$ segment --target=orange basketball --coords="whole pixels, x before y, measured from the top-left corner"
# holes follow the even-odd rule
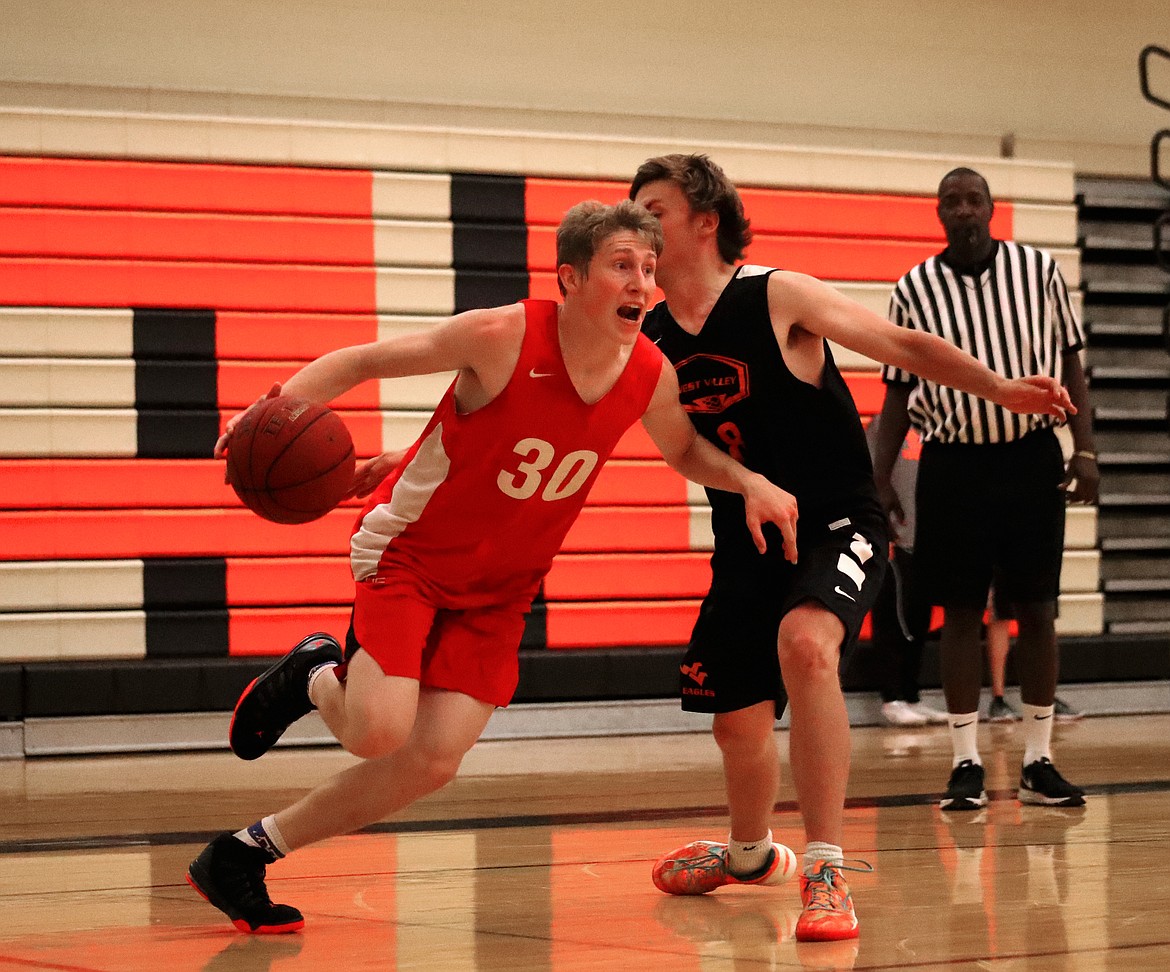
[[[280,524],[298,524],[318,519],[336,507],[352,484],[355,466],[355,453],[350,433],[340,418],[325,405],[284,396],[258,401],[239,420],[228,442],[227,479],[243,503],[263,518]]]

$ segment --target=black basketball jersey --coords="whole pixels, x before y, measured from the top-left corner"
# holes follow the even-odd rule
[[[767,290],[771,267],[741,266],[722,292],[698,335],[690,335],[678,325],[664,301],[647,315],[643,329],[673,364],[679,380],[681,402],[701,435],[747,466],[794,495],[798,501],[800,534],[853,514],[881,515],[868,448],[856,406],[827,346],[820,389],[794,377],[783,359],[770,319]],[[744,521],[741,495],[708,489],[716,541],[716,562],[739,551],[755,555],[755,548]],[[768,534],[769,555],[783,557],[777,531]]]

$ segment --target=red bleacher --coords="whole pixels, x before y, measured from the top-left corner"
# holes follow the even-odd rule
[[[371,171],[36,158],[0,159],[0,305],[51,308],[212,308],[215,316],[215,400],[221,424],[303,363],[337,346],[374,340],[379,336],[377,253]],[[243,655],[276,653],[310,627],[345,633],[349,583],[344,562],[357,501],[312,524],[292,528],[268,524],[244,509],[222,481],[222,465],[208,458],[157,459],[12,453],[0,458],[0,548],[6,561],[226,558],[230,652]],[[662,463],[645,432],[636,425],[602,474],[545,584],[547,647],[685,643],[708,577],[706,538],[696,535],[686,484]],[[889,281],[938,247],[941,238],[930,198],[749,188],[743,194],[756,237],[747,259],[844,281]],[[585,198],[624,199],[622,183],[527,178],[523,221],[528,227],[527,267],[531,296],[557,299],[553,228],[569,206]],[[363,457],[385,449],[381,392],[370,382],[336,401]],[[851,371],[846,376],[861,413],[878,411],[883,391],[875,371]],[[1012,206],[997,205],[995,232],[1011,235]]]

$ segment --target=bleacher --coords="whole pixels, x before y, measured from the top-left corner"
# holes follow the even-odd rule
[[[224,421],[305,362],[329,349],[427,326],[456,311],[529,297],[556,297],[553,231],[565,209],[584,198],[622,199],[626,178],[647,154],[690,147],[517,134],[420,131],[402,135],[387,156],[355,149],[352,160],[322,159],[319,141],[275,166],[266,157],[203,160],[162,140],[92,158],[24,152],[0,158],[0,611],[0,719],[19,722],[68,717],[226,711],[254,673],[311,629],[345,635],[351,594],[346,551],[356,506],[352,501],[315,523],[294,527],[267,524],[240,505],[209,454]],[[520,700],[669,695],[678,648],[688,635],[708,578],[709,514],[702,492],[666,468],[641,428],[634,427],[599,480],[547,579],[525,635]],[[943,246],[932,193],[940,175],[962,159],[729,145],[708,148],[740,184],[756,236],[746,260],[813,273],[881,314],[897,276]],[[984,169],[998,198],[993,232],[1053,251],[1072,289],[1080,282],[1070,167],[989,159]],[[444,375],[364,385],[333,403],[352,431],[360,458],[410,444],[451,377]],[[1071,509],[1059,625],[1063,635],[1097,635],[1103,626],[1094,509]],[[880,410],[883,389],[874,362],[835,348],[863,417]]]

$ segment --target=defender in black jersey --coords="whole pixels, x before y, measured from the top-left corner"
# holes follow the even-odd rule
[[[800,942],[856,938],[857,923],[843,870],[868,870],[868,865],[846,862],[840,847],[850,748],[848,716],[837,673],[841,654],[855,639],[865,612],[876,596],[886,552],[886,521],[876,498],[869,457],[857,411],[829,352],[828,340],[1003,404],[1016,411],[1063,415],[1070,401],[1050,377],[1006,381],[943,340],[897,328],[811,276],[739,265],[751,235],[738,193],[719,167],[704,156],[672,155],[649,160],[639,168],[629,194],[658,218],[666,239],[655,276],[667,300],[647,316],[646,330],[677,368],[682,402],[702,435],[794,495],[799,505],[796,564],[786,563],[774,551],[759,555],[734,521],[735,499],[710,492],[715,536],[712,585],[701,610],[680,676],[684,707],[714,712],[714,734],[723,756],[732,829],[728,844],[699,841],[664,856],[652,871],[656,886],[669,893],[703,893],[729,883],[779,883],[778,852],[767,825],[779,791],[779,763],[773,728],[787,701],[790,713],[790,763],[808,841],[800,883],[804,908],[795,932]]]

